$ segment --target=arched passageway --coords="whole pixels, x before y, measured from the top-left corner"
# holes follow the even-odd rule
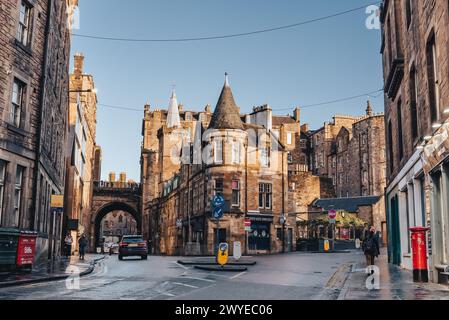
[[[142,225],[141,218],[138,212],[128,204],[120,202],[110,202],[103,206],[95,213],[94,224],[94,234],[95,244],[94,249],[100,245],[101,236],[100,232],[102,220],[110,213],[117,211],[123,211],[128,213],[133,216],[137,224],[137,230],[139,234],[142,232]]]

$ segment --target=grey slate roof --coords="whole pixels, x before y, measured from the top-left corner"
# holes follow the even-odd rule
[[[322,208],[325,210],[344,210],[348,212],[357,212],[359,206],[366,206],[376,204],[380,200],[381,196],[368,196],[366,197],[340,198],[332,199],[319,199],[314,202],[312,206],[317,206]]]
[[[235,129],[244,130],[243,124],[240,117],[239,110],[236,104],[230,87],[227,81],[226,81],[221,93],[220,97],[218,101],[208,129]]]

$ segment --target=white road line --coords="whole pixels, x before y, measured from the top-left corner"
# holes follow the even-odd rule
[[[177,265],[185,270],[188,270],[189,268],[177,262],[173,261],[172,263],[176,264]]]
[[[230,278],[231,279],[235,279],[247,273],[246,271],[244,272],[242,272]]]
[[[177,282],[173,282],[174,284],[183,286],[191,288],[198,289],[199,287],[183,283]]]
[[[165,295],[170,297],[174,297],[176,296],[172,294],[167,292],[163,292],[158,290],[155,290],[156,292],[162,295]]]
[[[183,279],[190,279],[202,281],[213,283],[217,282],[216,281],[208,279],[205,279],[197,277],[183,277]]]

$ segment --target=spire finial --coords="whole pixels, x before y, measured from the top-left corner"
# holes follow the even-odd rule
[[[373,114],[373,109],[371,103],[370,97],[368,96],[367,104],[366,115],[368,116],[372,116]]]
[[[229,87],[229,75],[226,71],[225,73],[225,86],[228,87]]]

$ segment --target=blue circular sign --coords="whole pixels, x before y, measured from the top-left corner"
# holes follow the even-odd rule
[[[213,206],[217,208],[218,207],[223,207],[225,203],[225,200],[223,196],[224,195],[218,194],[213,198]]]

